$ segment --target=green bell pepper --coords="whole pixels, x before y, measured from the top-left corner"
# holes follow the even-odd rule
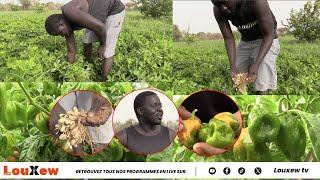
[[[42,112],[39,112],[35,117],[34,121],[35,125],[42,133],[47,134],[49,133],[49,117],[46,113]]]
[[[233,147],[233,151],[235,160],[241,162],[258,162],[271,161],[271,154],[269,149],[265,143],[258,143],[253,142],[248,132],[248,128],[243,128],[239,137]]]
[[[282,116],[280,116],[280,129],[279,134],[277,138],[276,143],[279,148],[286,156],[286,157],[292,161],[300,161],[302,156],[304,155],[306,146],[306,133],[303,124],[300,120],[300,118],[297,114],[291,113],[289,113]]]
[[[241,127],[240,124],[235,115],[229,112],[223,112],[216,114],[214,117],[214,118],[225,122],[229,124],[232,128],[235,133],[235,135],[239,135],[240,131],[241,131]]]
[[[221,148],[225,148],[230,145],[233,141],[234,139],[234,135],[235,135],[233,130],[229,124],[223,121],[216,119],[212,118],[209,123],[204,125],[200,130],[199,135],[199,139],[203,142],[205,142],[210,145],[216,147]]]
[[[252,119],[250,120],[249,129],[249,133],[251,137],[252,141],[257,142],[271,142],[275,141],[278,135],[280,127],[280,122],[276,115],[272,113],[262,113],[264,114],[259,114]]]
[[[54,82],[44,81],[43,84],[43,94],[52,95],[56,95],[56,96],[60,94],[61,93],[59,88],[58,87],[58,83]]]
[[[195,118],[195,114],[197,111],[197,109],[194,109],[192,113],[192,115],[189,119],[185,120],[182,121],[183,126],[183,130],[179,131],[178,133],[179,141],[185,146],[190,149],[192,149],[194,144],[198,142],[198,137],[199,131],[201,127],[201,123]]]
[[[11,130],[16,129],[14,128],[22,127],[26,125],[28,119],[27,110],[26,106],[18,102],[14,101],[8,101],[6,106],[5,117],[2,122],[3,125],[6,129]]]

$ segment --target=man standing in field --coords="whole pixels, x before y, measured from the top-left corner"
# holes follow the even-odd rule
[[[89,61],[92,53],[92,43],[99,41],[100,45],[98,49],[98,54],[103,60],[103,67],[102,71],[103,79],[106,80],[108,75],[111,70],[114,58],[117,39],[121,29],[125,14],[125,5],[119,0],[72,0],[62,7],[62,14],[54,14],[49,16],[46,20],[45,25],[46,31],[50,34],[56,36],[58,35],[66,37],[67,51],[67,59],[70,64],[74,62],[76,48],[75,43],[74,30],[79,30],[86,27],[83,37],[84,55],[86,60]]]
[[[267,0],[211,0],[214,5],[214,15],[225,41],[225,45],[229,60],[233,77],[238,73],[243,73],[248,72],[248,79],[254,81],[255,90],[259,94],[268,94],[268,90],[275,90],[277,83],[276,60],[279,53],[280,47],[276,31],[277,29],[277,23],[274,16],[269,7]],[[241,39],[236,52],[234,36],[230,27],[229,20],[238,29],[241,34]]]

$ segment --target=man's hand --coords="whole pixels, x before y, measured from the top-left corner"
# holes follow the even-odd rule
[[[104,54],[106,49],[106,45],[101,45],[101,43],[98,49],[98,55],[101,59],[105,59],[105,58]]]
[[[111,108],[106,106],[101,106],[98,111],[89,111],[86,118],[81,119],[81,123],[85,125],[86,126],[91,126],[96,127],[105,124],[106,122],[109,118],[112,113],[112,109]]]
[[[107,118],[103,119],[99,119],[95,118],[95,113],[91,112],[88,112],[87,117],[88,118],[85,118],[81,119],[81,123],[86,126],[98,127],[99,126],[105,123],[106,119]]]
[[[192,112],[189,112],[184,106],[180,105],[178,109],[179,116],[181,117],[181,120],[185,120],[191,118],[192,116]],[[201,121],[197,116],[193,117],[201,123]]]
[[[75,53],[71,52],[68,51],[67,54],[67,61],[72,64],[74,61],[75,57]]]
[[[235,77],[238,73],[236,68],[235,67],[231,67],[231,76],[232,82],[235,78]]]
[[[98,56],[102,59],[106,59],[106,57],[104,55],[106,48],[106,29],[104,25],[101,29],[100,36],[99,34],[100,45],[98,49]]]
[[[193,145],[193,151],[199,155],[204,156],[211,156],[221,154],[226,152],[232,150],[233,146],[237,140],[237,136],[239,135],[236,135],[236,137],[231,145],[225,148],[225,149],[214,147],[204,142],[199,142]],[[239,122],[242,129],[242,117],[240,111],[238,111],[234,113],[235,116]],[[178,131],[182,131],[184,127],[182,125],[180,125]]]
[[[207,156],[207,157],[215,155],[218,155],[226,152],[232,150],[233,146],[237,140],[238,139],[234,139],[234,140],[231,145],[224,149],[215,147],[208,144],[204,142],[199,142],[193,145],[193,151],[199,155],[203,156]]]
[[[255,63],[253,64],[249,67],[248,77],[248,81],[250,82],[254,82],[256,80],[258,73],[259,66]]]
[[[209,156],[221,154],[227,151],[227,149],[225,149],[217,148],[203,142],[199,142],[195,144],[194,143],[193,150],[193,151],[199,155],[204,156]]]

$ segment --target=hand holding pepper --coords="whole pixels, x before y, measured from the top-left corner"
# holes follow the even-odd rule
[[[182,120],[184,120],[188,119],[192,117],[192,113],[188,111],[185,107],[181,105],[178,109],[178,112]],[[196,116],[194,116],[195,119],[199,121],[201,120]]]
[[[195,144],[194,143],[193,150],[194,152],[202,156],[209,156],[221,154],[227,151],[227,149],[217,148],[210,145],[204,142],[199,142]]]
[[[229,143],[228,142],[228,146],[224,148],[219,148],[212,145],[210,145],[210,142],[216,142],[214,137],[211,137],[207,139],[209,140],[209,139],[211,140],[206,143],[207,142],[198,142],[196,143],[192,146],[190,147],[189,145],[189,148],[192,148],[194,152],[200,155],[205,156],[209,156],[221,154],[231,149],[232,149],[233,145],[236,141],[235,141],[232,136],[232,140],[231,144]],[[192,118],[191,117],[192,113],[188,111],[185,107],[181,106],[178,109],[180,116],[183,120]],[[242,125],[242,118],[239,110],[237,112],[233,114],[239,122],[240,126],[240,128],[242,128],[241,123]],[[219,124],[215,123],[217,128],[223,129]],[[178,130],[181,132],[184,128],[182,125],[182,127]],[[200,119],[196,117],[194,118],[200,121]],[[199,136],[201,136],[200,133]]]

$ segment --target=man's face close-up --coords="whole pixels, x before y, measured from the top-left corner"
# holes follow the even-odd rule
[[[149,123],[153,125],[160,125],[161,123],[163,114],[162,105],[159,98],[157,96],[153,95],[151,96],[149,96],[145,97],[143,107],[141,107],[142,112],[141,110],[142,115],[141,115],[144,119],[146,123]]]
[[[66,36],[70,34],[71,32],[71,27],[66,23],[65,23],[62,19],[58,25],[58,34],[56,35],[65,36]]]

